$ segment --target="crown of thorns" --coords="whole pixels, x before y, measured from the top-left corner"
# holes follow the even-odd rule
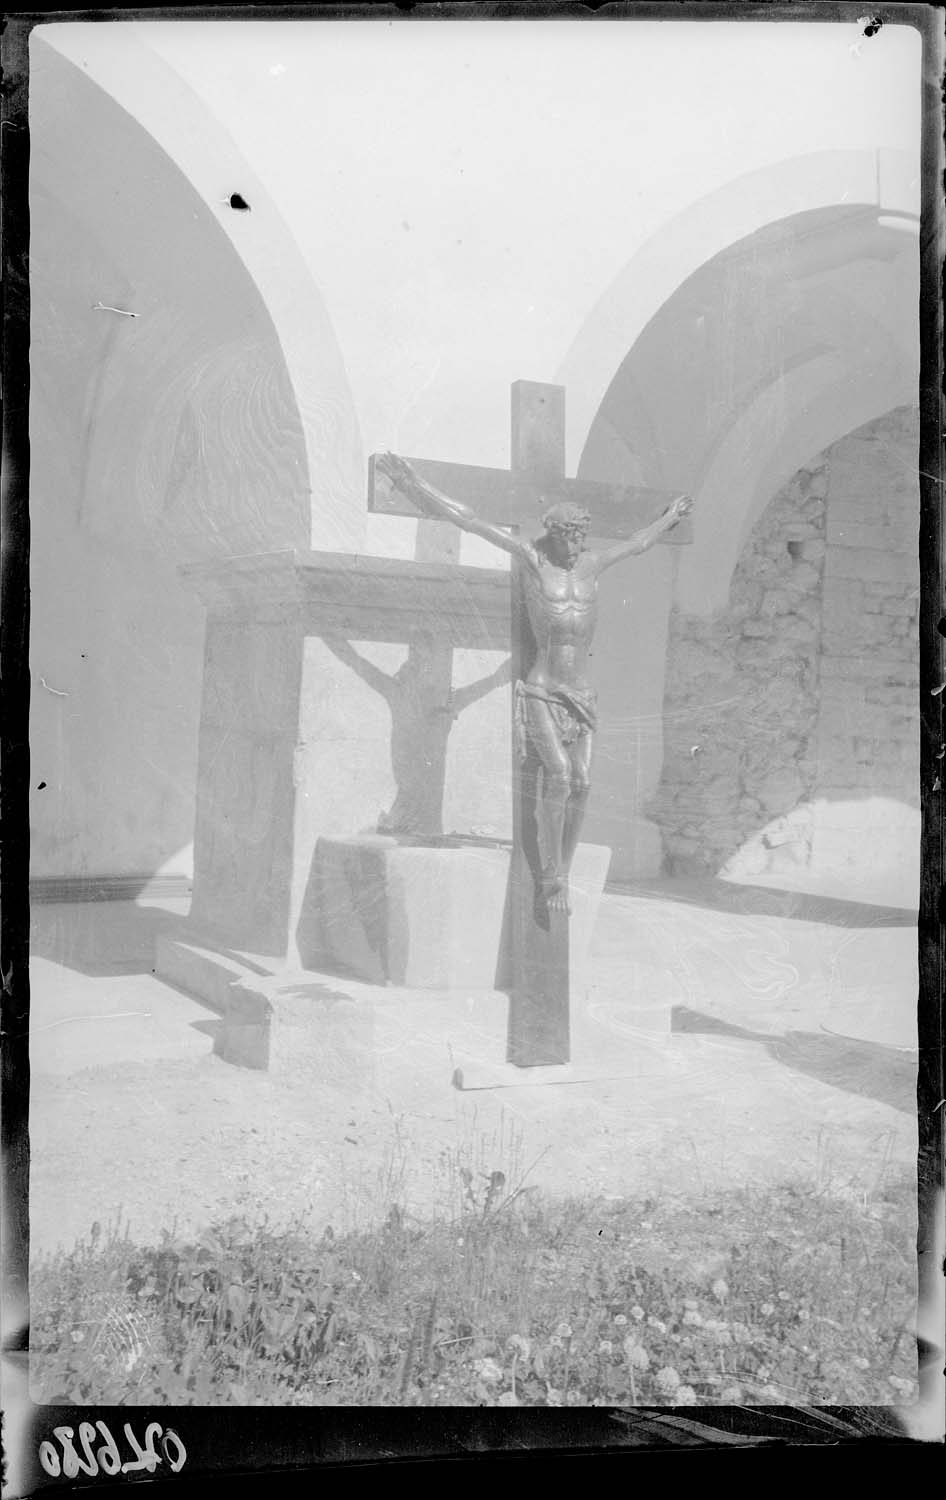
[[[551,507],[542,517],[542,524],[547,532],[586,531],[590,524],[590,513],[582,507],[572,502],[562,502]]]

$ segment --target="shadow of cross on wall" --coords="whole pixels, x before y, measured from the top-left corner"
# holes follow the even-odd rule
[[[420,628],[411,635],[405,660],[395,673],[386,673],[343,637],[326,633],[322,638],[326,647],[386,701],[391,717],[390,755],[396,791],[392,806],[378,818],[377,832],[433,841],[443,836],[443,809],[448,741],[454,724],[461,713],[495,689],[511,682],[512,657],[488,674],[458,689],[453,688],[454,645],[430,628]],[[437,521],[418,521],[415,562],[459,563],[460,536],[454,526]]]

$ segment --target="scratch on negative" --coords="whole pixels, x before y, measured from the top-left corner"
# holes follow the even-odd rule
[[[34,1035],[62,1025],[77,1022],[83,1022],[101,1019],[112,1020],[120,1018],[132,1018],[150,1019],[152,1013],[146,1012],[134,1011],[130,1012],[112,1012],[86,1016],[82,1015],[67,1017],[46,1024],[42,1026],[30,1028],[30,1034]]]
[[[55,696],[66,697],[70,695],[67,691],[58,690],[52,687],[48,684],[43,676],[40,676],[40,684]]]
[[[120,315],[131,318],[137,318],[139,315],[135,312],[118,308],[110,305],[104,304],[99,301],[92,305],[92,310],[102,310],[111,311]]]

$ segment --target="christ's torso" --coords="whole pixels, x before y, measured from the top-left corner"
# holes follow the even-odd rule
[[[586,687],[588,658],[597,618],[597,578],[586,553],[577,568],[565,569],[550,563],[539,554],[537,567],[525,567],[522,571],[525,604],[537,649],[535,662],[528,676],[530,682],[552,688],[559,686]]]

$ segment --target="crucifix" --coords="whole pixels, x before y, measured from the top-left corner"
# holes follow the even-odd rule
[[[568,1063],[570,1055],[569,1006],[568,879],[590,787],[591,753],[597,721],[594,691],[586,674],[596,619],[598,577],[606,569],[661,542],[689,540],[684,519],[693,502],[685,495],[564,478],[564,387],[522,380],[512,385],[512,462],[510,471],[380,455],[370,459],[369,510],[447,521],[492,543],[512,556],[513,758],[513,851],[510,877],[512,966],[506,1060],[521,1068]],[[519,535],[521,525],[542,524],[544,532],[535,541]],[[607,544],[588,547],[588,535]]]

